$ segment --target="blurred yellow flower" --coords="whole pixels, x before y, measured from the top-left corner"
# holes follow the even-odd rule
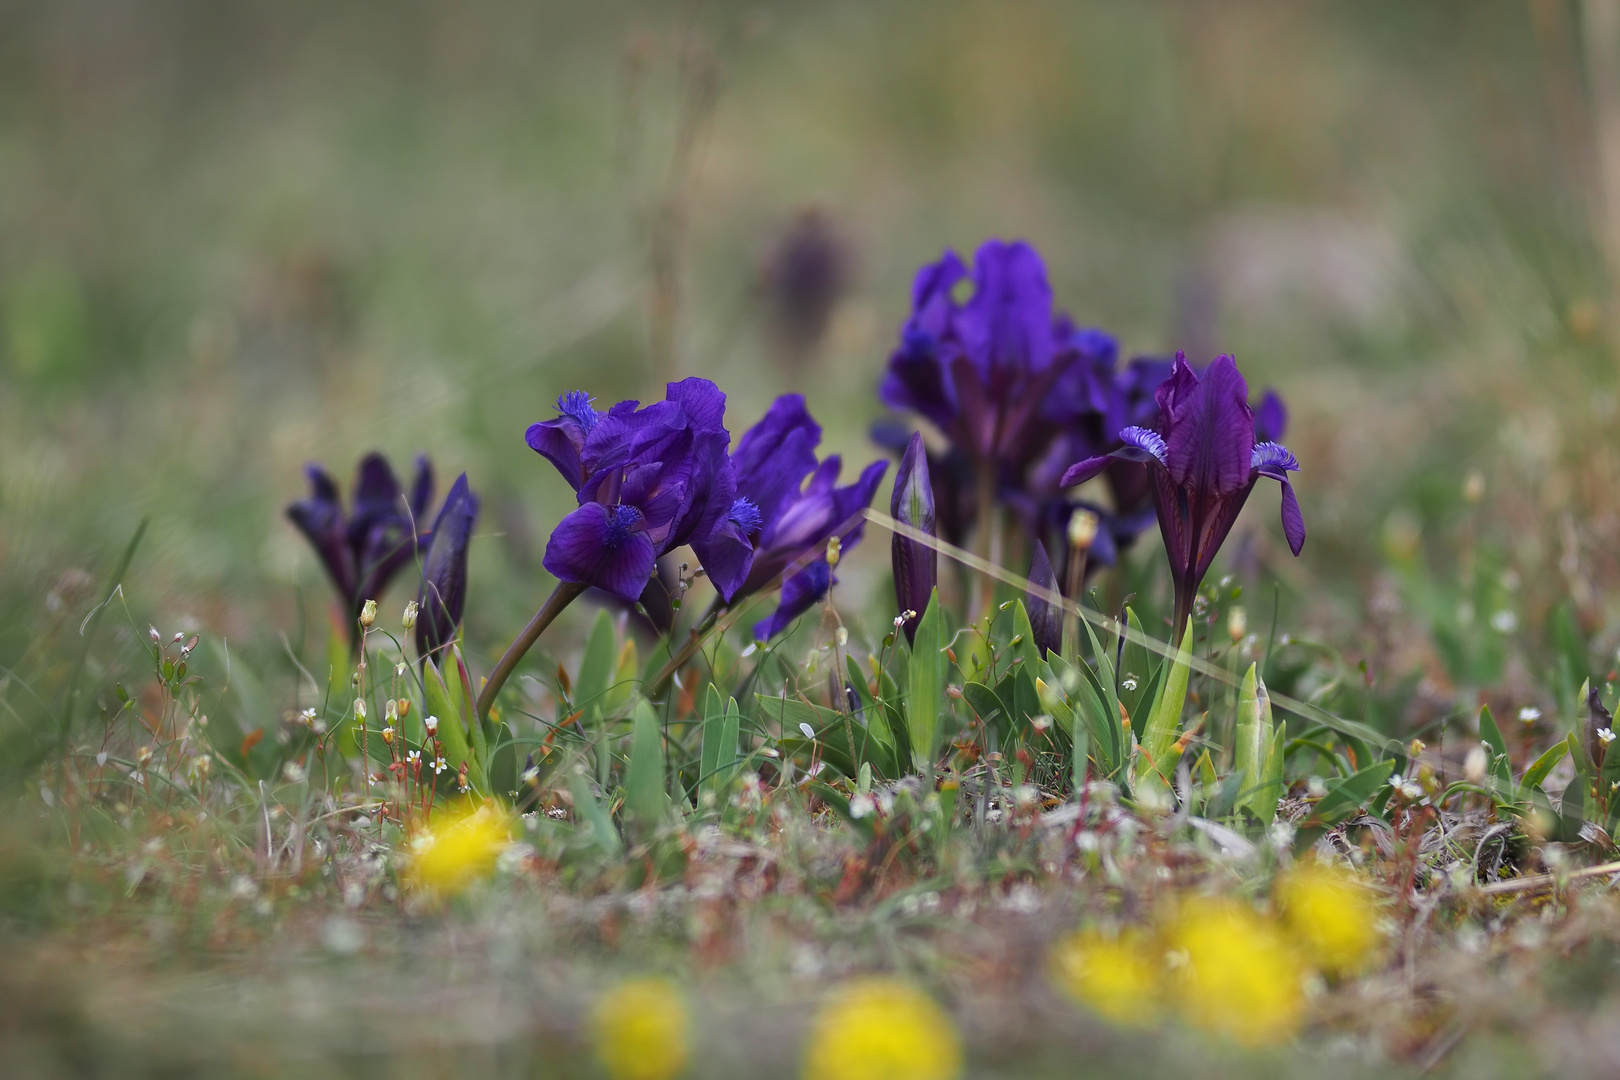
[[[1311,860],[1286,873],[1276,882],[1275,895],[1286,925],[1310,960],[1328,975],[1355,974],[1374,955],[1380,943],[1376,898],[1371,888],[1352,873]]]
[[[689,1055],[688,1037],[689,1015],[680,989],[666,980],[652,978],[625,981],[605,993],[597,1002],[590,1021],[597,1055],[612,1080],[670,1080],[684,1071]]]
[[[412,847],[407,877],[416,887],[442,895],[456,895],[493,872],[500,852],[510,841],[509,824],[504,814],[493,807],[468,803],[449,808],[438,822],[417,838]]]
[[[1304,966],[1285,935],[1271,922],[1243,903],[1213,898],[1186,902],[1171,932],[1172,955],[1181,963],[1175,985],[1185,1018],[1195,1026],[1225,1035],[1248,1047],[1286,1040],[1298,1026],[1302,1015]]]
[[[949,1080],[959,1074],[963,1063],[960,1043],[948,1016],[926,993],[890,979],[870,978],[847,983],[818,1013],[811,1033],[804,1073],[806,1080]]]
[[[1140,934],[1130,932],[1111,938],[1094,931],[1080,931],[1058,942],[1051,955],[1051,976],[1055,984],[1078,1002],[1118,1024],[1144,1024],[1152,1021],[1161,1000],[1163,959]]]

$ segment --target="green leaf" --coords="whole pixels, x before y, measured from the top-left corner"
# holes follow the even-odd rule
[[[1177,654],[1160,689],[1140,738],[1143,747],[1147,750],[1154,770],[1165,782],[1169,781],[1174,764],[1170,759],[1179,734],[1181,715],[1184,707],[1189,678],[1193,636],[1192,623],[1190,617],[1185,628]]]
[[[1313,825],[1332,825],[1350,817],[1371,799],[1380,787],[1384,786],[1395,770],[1396,762],[1392,759],[1385,759],[1342,779],[1330,787],[1327,794],[1313,808],[1308,820]]]
[[[1021,660],[1023,667],[1033,672],[1039,663],[1039,653],[1034,641],[1034,634],[1028,614],[1022,599],[1016,599],[1013,614],[1013,639],[1016,643],[1011,650],[1015,660]]]
[[[1269,749],[1270,733],[1261,729],[1257,668],[1252,662],[1240,683],[1234,726],[1233,771],[1241,770],[1250,778],[1259,778],[1263,744]]]
[[[636,701],[632,710],[632,745],[625,779],[626,806],[631,824],[644,837],[652,832],[663,819],[667,800],[665,784],[665,756],[659,722],[651,704],[643,698]]]
[[[1117,709],[1110,713],[1092,680],[1071,670],[1067,673],[1054,672],[1062,685],[1070,688],[1080,723],[1076,725],[1077,731],[1085,731],[1090,748],[1091,756],[1102,776],[1113,777],[1123,761],[1123,734]]]
[[[1482,706],[1479,715],[1480,734],[1491,755],[1490,772],[1497,785],[1497,789],[1505,797],[1512,792],[1511,764],[1505,740],[1488,706]]]
[[[454,663],[454,672],[450,684],[460,690],[458,695],[453,692],[462,722],[470,734],[471,764],[469,771],[469,784],[478,794],[491,795],[488,779],[491,762],[489,744],[483,727],[474,713],[476,697],[471,686],[469,674],[458,643],[451,645],[449,654]]]
[[[1153,700],[1149,695],[1154,690],[1161,663],[1142,641],[1146,635],[1134,611],[1127,607],[1126,613],[1128,636],[1121,660],[1120,679],[1120,699],[1131,717],[1144,716],[1144,704]],[[1135,689],[1126,689],[1126,680],[1135,680]]]
[[[459,770],[464,763],[469,763],[469,776],[471,772],[471,753],[457,700],[452,697],[437,665],[429,661],[422,665],[425,694],[425,713],[438,719],[437,737],[443,746],[445,759],[452,769]]]
[[[973,681],[963,683],[962,688],[964,699],[980,721],[988,725],[999,717],[1005,725],[1008,721],[1009,713],[994,690],[985,684]]]
[[[599,613],[588,639],[573,687],[574,691],[573,705],[583,713],[581,719],[586,731],[593,731],[603,714],[607,693],[614,680],[616,662],[617,642],[613,621],[608,611],[604,609]]]
[[[622,841],[608,813],[591,789],[588,781],[582,773],[574,772],[569,779],[569,787],[576,818],[587,827],[598,848],[607,857],[617,857],[622,851]]]
[[[945,654],[948,634],[936,588],[931,595],[929,605],[916,629],[907,674],[906,716],[913,759],[919,759],[924,772],[932,773],[936,755],[949,661]]]
[[[1275,820],[1278,805],[1283,792],[1283,772],[1286,732],[1282,726],[1277,726],[1267,752],[1258,783],[1252,797],[1247,804],[1261,824],[1268,825]]]
[[[1569,751],[1568,743],[1560,741],[1548,749],[1527,767],[1520,781],[1520,791],[1526,793],[1532,790],[1538,790],[1551,772]]]
[[[703,711],[698,791],[719,794],[730,780],[739,752],[739,711],[734,699],[724,699],[716,687],[711,684],[706,690]]]

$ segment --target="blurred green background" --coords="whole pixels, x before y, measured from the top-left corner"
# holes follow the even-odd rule
[[[1619,28],[1612,2],[1053,2],[583,3],[7,2],[0,10],[0,660],[13,664],[44,619],[81,619],[141,518],[152,523],[130,579],[131,602],[165,630],[200,629],[273,659],[324,623],[326,583],[280,508],[303,492],[302,463],[323,461],[346,481],[363,450],[432,454],[443,487],[463,469],[486,498],[473,563],[468,632],[481,654],[500,647],[548,588],[538,559],[567,489],[521,438],[564,389],[654,399],[665,377],[701,373],[728,390],[735,434],[779,391],[802,390],[852,467],[875,455],[864,430],[881,412],[873,391],[921,262],[994,236],[1030,238],[1045,255],[1060,306],[1119,335],[1126,353],[1233,351],[1253,382],[1285,392],[1310,541],[1300,562],[1285,559],[1272,491],[1259,492],[1239,529],[1285,584],[1290,614],[1369,658],[1453,615],[1477,546],[1504,570],[1522,633],[1572,602],[1583,634],[1609,634],[1603,587],[1617,572],[1615,389],[1603,222]],[[845,574],[845,603],[882,606],[887,543],[876,537]],[[796,291],[779,255],[792,235],[815,237],[825,272]],[[1428,578],[1446,586],[1423,613]]]

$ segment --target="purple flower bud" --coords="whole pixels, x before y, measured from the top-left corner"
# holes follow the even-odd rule
[[[417,458],[417,472],[408,497],[385,458],[373,452],[360,461],[352,506],[346,513],[336,481],[316,464],[305,467],[311,488],[311,496],[287,506],[287,515],[314,547],[344,605],[353,642],[357,642],[358,620],[364,600],[380,597],[390,580],[428,546],[424,520],[432,499],[434,485],[432,468],[426,457]]]
[[[937,552],[932,546],[896,532],[891,541],[891,557],[898,610],[905,616],[903,626],[908,642],[913,640],[916,628],[926,608],[937,581]],[[891,496],[891,515],[898,521],[931,537],[938,536],[934,496],[924,444],[920,432],[912,435],[901,461]]]
[[[417,605],[419,609],[415,623],[415,640],[419,656],[439,662],[442,652],[455,640],[464,610],[468,568],[468,545],[472,528],[478,514],[479,500],[469,489],[466,475],[462,474],[452,487],[437,517],[424,561]]]
[[[1042,656],[1061,648],[1063,611],[1062,606],[1051,601],[1046,594],[1059,592],[1059,586],[1044,544],[1037,540],[1034,545],[1031,567],[1028,578],[1032,590],[1026,592],[1026,606],[1036,646]]]

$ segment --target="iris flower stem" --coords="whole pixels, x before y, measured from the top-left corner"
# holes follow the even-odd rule
[[[687,640],[682,646],[661,668],[647,685],[646,690],[649,694],[657,692],[669,679],[697,653],[709,633],[718,622],[720,617],[727,609],[723,604],[716,602],[694,628],[688,634]]]
[[[486,719],[497,695],[519,662],[558,615],[588,587],[583,583],[559,582],[551,594],[499,660],[477,697],[476,712],[480,720]]]
[[[978,528],[976,538],[976,554],[993,565],[999,566],[1000,546],[996,516],[996,481],[994,463],[980,462],[977,474]],[[981,573],[977,579],[971,615],[975,622],[991,610],[994,603],[994,578]]]

